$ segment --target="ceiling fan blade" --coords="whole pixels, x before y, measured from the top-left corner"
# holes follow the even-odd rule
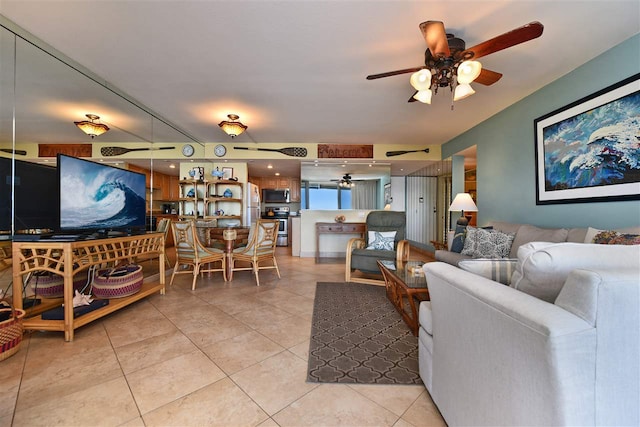
[[[415,68],[411,68],[393,71],[376,74],[368,75],[365,79],[370,80],[381,78],[392,76],[409,73],[415,72],[420,70],[424,68],[425,67],[413,67]]]
[[[450,51],[444,24],[440,21],[427,21],[420,24],[420,29],[422,32],[429,50],[434,58],[443,57],[450,57]]]
[[[478,77],[473,82],[489,86],[495,83],[502,77],[501,73],[496,72],[483,68],[480,73]]]
[[[415,102],[417,101],[414,97],[418,92],[419,91],[415,91],[411,97],[409,98],[408,102]]]
[[[474,54],[473,59],[477,59],[482,57],[499,51],[536,38],[542,34],[544,26],[539,22],[535,21],[498,36],[470,48],[463,53],[470,52]]]

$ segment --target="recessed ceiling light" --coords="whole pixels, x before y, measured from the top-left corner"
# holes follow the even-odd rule
[[[173,168],[172,169],[176,167],[175,164],[171,164],[170,163],[169,168]]]
[[[267,167],[268,169],[272,169],[273,167],[270,163]]]
[[[277,172],[276,171],[275,176],[280,176],[280,174],[281,173]]]

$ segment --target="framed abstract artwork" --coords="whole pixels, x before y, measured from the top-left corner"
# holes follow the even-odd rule
[[[640,199],[640,73],[539,118],[535,120],[536,204],[581,203]]]

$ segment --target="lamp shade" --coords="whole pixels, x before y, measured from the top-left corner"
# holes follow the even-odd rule
[[[422,69],[414,73],[413,73],[410,79],[410,83],[416,90],[420,91],[424,91],[430,89],[432,76],[431,72],[427,69]]]
[[[468,84],[474,81],[479,75],[482,69],[481,63],[477,61],[472,61],[468,60],[463,62],[458,66],[457,77],[458,83],[464,84]]]
[[[431,104],[432,95],[432,91],[429,89],[425,90],[421,90],[416,93],[413,97],[415,99],[420,102],[428,104]]]
[[[449,207],[449,211],[459,211],[476,212],[478,211],[477,207],[469,193],[458,193]]]
[[[454,101],[456,101],[461,100],[474,94],[475,92],[472,87],[468,84],[464,83],[461,83],[456,86],[454,93]]]

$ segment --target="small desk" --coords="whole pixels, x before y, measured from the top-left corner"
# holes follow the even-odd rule
[[[417,336],[419,327],[418,318],[418,311],[416,305],[416,299],[418,302],[430,300],[426,279],[422,270],[423,261],[411,261],[398,263],[398,262],[383,260],[378,260],[377,262],[385,280],[386,293],[388,298],[393,304],[411,330],[414,335]],[[422,274],[413,274],[410,269],[418,269]],[[408,311],[405,302],[405,297],[408,303],[410,312]]]
[[[341,223],[335,222],[316,222],[316,255],[315,260],[318,264],[320,256],[320,234],[359,234],[363,238],[365,237],[366,229],[366,223],[360,222],[345,222]]]

